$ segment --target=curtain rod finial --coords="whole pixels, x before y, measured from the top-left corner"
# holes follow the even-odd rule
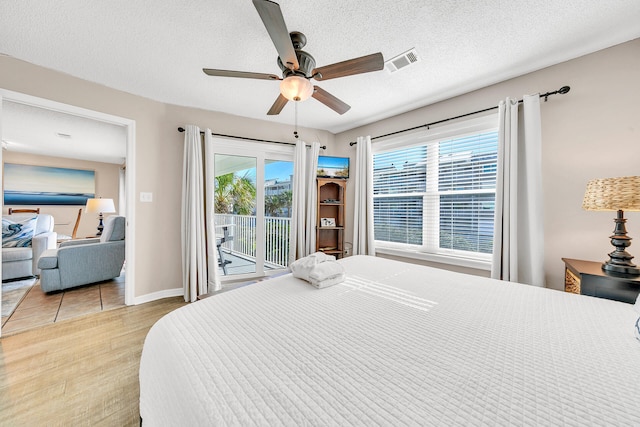
[[[559,94],[565,94],[569,92],[570,90],[570,86],[562,86],[558,91]]]

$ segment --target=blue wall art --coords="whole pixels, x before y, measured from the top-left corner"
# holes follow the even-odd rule
[[[4,205],[85,205],[88,198],[95,198],[95,171],[52,167],[4,163]]]

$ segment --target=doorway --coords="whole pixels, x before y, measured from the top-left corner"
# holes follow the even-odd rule
[[[217,248],[220,278],[223,285],[276,273],[288,267],[292,193],[293,160],[294,148],[287,146],[275,146],[263,143],[246,142],[241,145],[221,138],[214,138],[213,146],[207,148],[207,161],[214,165],[213,182],[206,182],[213,191],[213,221],[217,237]]]
[[[124,188],[120,187],[121,193],[118,197],[124,207],[119,213],[127,218],[127,232],[126,255],[127,265],[125,269],[125,305],[133,305],[135,298],[135,260],[135,234],[131,231],[135,229],[135,199],[134,195],[135,183],[135,121],[130,119],[111,115],[36,97],[16,92],[0,89],[0,134],[3,138],[3,147],[10,142],[5,142],[3,128],[9,126],[2,114],[2,106],[9,102],[42,109],[54,113],[59,113],[78,118],[82,118],[95,121],[99,123],[120,126],[124,129],[125,139],[125,158],[123,166],[126,173],[123,180]],[[0,151],[0,164],[3,164],[2,151]],[[0,209],[4,210],[3,201],[0,201]],[[0,289],[0,303],[2,300],[2,293]]]

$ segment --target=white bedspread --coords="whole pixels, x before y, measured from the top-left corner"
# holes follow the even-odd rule
[[[144,426],[299,425],[454,425],[477,426],[601,425],[640,426],[640,344],[632,333],[637,314],[630,304],[504,282],[371,257],[357,256],[341,260],[348,274],[344,283],[320,290],[289,274],[207,298],[166,315],[151,329],[145,342],[140,369],[140,409]]]

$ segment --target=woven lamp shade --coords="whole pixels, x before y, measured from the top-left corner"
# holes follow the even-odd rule
[[[604,211],[616,211],[620,210],[627,211],[640,211],[640,176],[595,179],[588,182],[582,205],[583,209],[587,210]]]

